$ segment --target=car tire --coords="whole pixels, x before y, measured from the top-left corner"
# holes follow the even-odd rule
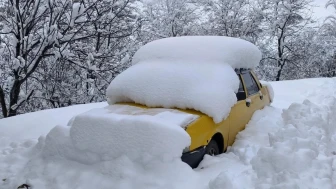
[[[217,142],[215,140],[211,140],[208,144],[206,148],[206,154],[211,155],[209,156],[214,156],[219,154],[219,148]]]

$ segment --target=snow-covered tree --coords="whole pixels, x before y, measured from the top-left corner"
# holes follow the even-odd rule
[[[298,46],[305,48],[302,44],[295,43],[296,40],[312,21],[310,17],[311,0],[261,0],[257,2],[258,8],[255,10],[265,19],[262,25],[263,37],[259,44],[264,53],[264,57],[261,63],[261,68],[268,76],[268,78],[278,81],[282,79],[285,71],[287,65],[294,64],[294,60],[296,57],[294,48]]]
[[[53,73],[53,69],[59,69],[53,74],[66,74],[59,70],[61,64],[70,64],[63,67],[64,71],[69,72],[68,79],[77,76],[86,81],[92,79],[82,70],[86,70],[89,73],[105,71],[112,68],[107,66],[95,65],[93,58],[102,59],[101,64],[108,65],[112,62],[105,62],[107,57],[115,56],[116,51],[122,52],[124,46],[120,44],[125,36],[129,36],[134,30],[127,24],[137,19],[129,13],[132,12],[132,0],[83,0],[73,3],[67,0],[8,0],[1,9],[3,10],[0,14],[0,52],[1,50],[0,58],[2,70],[0,82],[0,101],[2,113],[4,117],[12,116],[17,114],[19,109],[33,98],[46,98],[50,100],[55,97],[48,96],[50,91],[42,89],[48,87],[50,80],[42,85],[41,78],[48,78],[53,76],[45,76],[46,73]],[[118,49],[110,53],[106,53],[112,46]],[[71,83],[71,85],[77,85],[77,83]],[[66,82],[63,78],[61,82]],[[79,78],[73,78],[74,81]],[[122,55],[118,59],[122,59]],[[89,90],[90,86],[86,88]]]
[[[328,58],[329,58],[326,65],[322,67],[324,68],[324,70],[322,74],[322,76],[331,77],[335,77],[336,75],[336,48],[335,50],[336,42],[336,0],[329,0],[326,5],[326,8],[330,8],[330,7],[334,8],[334,14],[330,16],[328,16],[323,26],[322,25],[322,29],[325,34],[326,37],[327,35],[327,40],[324,41],[330,41],[332,47],[328,49],[330,50],[328,51],[332,50],[332,55],[329,55]]]
[[[204,30],[206,35],[214,35],[235,37],[244,38],[253,42],[257,40],[261,31],[259,26],[261,25],[262,17],[254,11],[254,1],[248,0],[203,0],[199,3],[202,5],[204,14],[202,16],[206,16],[206,20],[203,25]]]
[[[65,49],[69,52],[60,52],[62,56],[60,60],[72,67],[72,73],[66,83],[63,79],[63,84],[58,83],[59,86],[63,86],[63,92],[61,99],[65,105],[72,104],[87,103],[105,100],[105,89],[112,79],[129,65],[130,57],[134,51],[134,45],[135,41],[130,37],[137,28],[137,18],[135,6],[129,1],[116,1],[104,0],[95,4],[92,14],[86,16],[93,20],[92,25],[84,28],[77,28],[77,30],[83,33],[89,33],[93,34],[89,38],[81,39],[69,44],[69,48]],[[69,87],[64,88],[65,85]]]
[[[334,36],[335,38],[336,36],[336,0],[329,0],[326,5],[326,8],[334,8],[335,12],[335,14],[328,16],[326,20],[325,21],[324,25],[322,26],[324,30],[328,32],[329,34]]]
[[[294,41],[292,42],[296,44],[291,45],[293,48],[293,52],[291,56],[291,64],[287,65],[286,73],[283,74],[285,79],[297,79],[317,77],[324,76],[332,76],[335,72],[336,65],[332,64],[335,51],[334,47],[336,43],[335,39],[330,36],[325,34],[323,30],[317,29],[307,29],[299,35]],[[291,78],[285,78],[289,76]]]
[[[146,43],[153,40],[162,38],[171,37],[192,35],[196,35],[198,31],[199,24],[198,20],[200,19],[199,10],[194,1],[188,0],[156,0],[154,1],[144,2],[141,9],[142,19],[142,24],[140,36],[143,43]]]

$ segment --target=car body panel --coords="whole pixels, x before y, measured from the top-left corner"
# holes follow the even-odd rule
[[[236,136],[240,131],[244,130],[246,125],[252,117],[255,111],[259,110],[270,104],[270,97],[267,90],[266,86],[262,86],[253,71],[249,71],[259,87],[259,92],[249,96],[246,87],[245,83],[243,79],[239,73],[238,75],[242,80],[246,95],[250,102],[250,106],[248,108],[245,100],[241,100],[236,103],[231,109],[229,116],[225,120],[218,124],[215,124],[213,120],[209,117],[203,114],[202,118],[201,118],[188,127],[186,130],[191,137],[192,142],[190,148],[191,151],[200,147],[208,144],[212,138],[216,133],[220,133],[223,137],[223,142],[222,146],[224,147],[223,151],[225,151],[229,145],[230,146],[234,143]]]
[[[229,137],[229,122],[227,119],[218,124],[214,123],[213,119],[206,115],[203,115],[203,116],[193,123],[187,127],[186,132],[190,135],[191,139],[191,143],[190,148],[191,151],[202,146],[206,146],[210,141],[215,134],[219,133],[223,136],[224,142],[224,148],[226,148],[225,144],[227,144],[227,141]],[[223,150],[225,149],[220,149]]]
[[[228,143],[228,146],[231,146],[234,142],[236,135],[245,128],[245,126],[249,120],[249,117],[245,115],[249,114],[250,109],[246,106],[246,104],[245,100],[241,100],[243,101],[238,101],[236,105],[231,109],[230,115],[228,119],[229,119],[230,127],[230,131]]]

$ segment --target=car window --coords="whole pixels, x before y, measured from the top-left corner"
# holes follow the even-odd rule
[[[245,92],[241,79],[240,78],[240,82],[238,92]]]
[[[248,94],[250,96],[254,94],[258,93],[259,89],[259,88],[255,80],[252,76],[250,72],[246,72],[248,73],[243,73],[242,76],[244,80],[244,84],[245,83]]]
[[[247,99],[246,98],[246,95],[242,82],[240,75],[238,75],[240,82],[238,91],[236,95],[237,95],[237,99],[238,101],[243,100]]]

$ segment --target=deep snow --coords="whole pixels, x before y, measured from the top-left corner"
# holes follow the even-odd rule
[[[178,64],[167,62],[149,62],[134,65],[129,68],[120,74],[112,81],[107,90],[108,101],[110,105],[120,102],[134,102],[152,107],[158,107],[171,108],[176,107],[182,109],[193,109],[198,110],[210,116],[218,123],[227,117],[232,107],[237,102],[236,93],[239,87],[239,79],[235,71],[229,65],[217,63],[207,64],[196,64],[192,62],[185,62]]]
[[[336,111],[336,79],[327,79],[321,78],[292,81],[276,82],[271,83],[274,89],[274,101],[271,106],[256,112],[244,131],[239,133],[233,146],[225,153],[215,157],[206,156],[198,168],[193,170],[177,158],[168,156],[150,160],[148,156],[136,161],[126,156],[122,156],[102,161],[77,161],[80,159],[93,158],[90,153],[73,153],[73,146],[69,146],[71,140],[69,127],[55,127],[52,133],[47,134],[55,125],[65,125],[72,116],[92,108],[101,107],[107,104],[92,104],[38,112],[0,120],[1,141],[0,150],[0,189],[15,188],[19,185],[25,183],[31,184],[34,189],[45,188],[89,188],[150,188],[198,188],[202,189],[243,188],[253,188],[257,189],[270,188],[320,188],[327,189],[336,187],[335,173],[336,165],[335,157],[336,151],[335,119]],[[104,134],[105,138],[109,137],[108,132]],[[86,152],[78,147],[79,152]],[[48,137],[38,137],[48,134]],[[55,143],[59,146],[49,146]],[[52,158],[48,152],[52,151]]]
[[[35,140],[41,135],[46,135],[51,129],[57,125],[67,125],[68,121],[75,115],[82,113],[94,108],[100,108],[108,105],[105,101],[101,103],[96,103],[84,105],[76,105],[69,107],[56,109],[52,109],[41,111],[25,114],[19,115],[11,118],[5,119],[0,119],[0,148],[8,146],[10,142],[15,141],[29,140],[31,139]]]

